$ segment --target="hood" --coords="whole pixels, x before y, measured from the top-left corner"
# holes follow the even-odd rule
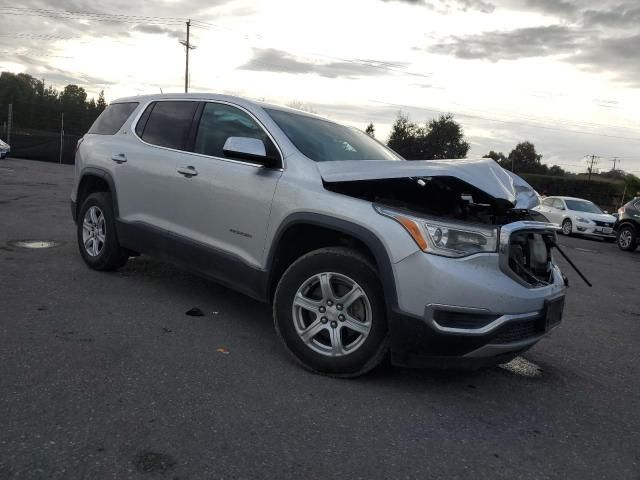
[[[322,178],[325,182],[341,182],[409,177],[454,177],[479,189],[497,199],[503,199],[513,204],[518,208],[531,208],[539,203],[535,192],[524,180],[500,167],[494,160],[486,158],[473,159],[396,161],[353,160],[321,162],[316,163]]]

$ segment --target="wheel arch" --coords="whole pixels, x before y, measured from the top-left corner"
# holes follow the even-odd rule
[[[116,219],[119,215],[119,211],[118,207],[117,194],[114,181],[111,175],[108,171],[94,167],[86,167],[81,173],[76,196],[76,202],[74,216],[76,218],[79,211],[85,198],[89,195],[96,192],[107,192],[111,194],[114,212]]]
[[[632,220],[630,219],[626,219],[621,221],[618,223],[616,230],[619,231],[626,226],[630,226],[637,234],[639,231],[638,224]]]
[[[284,271],[299,257],[318,248],[333,246],[348,246],[352,247],[368,256],[377,269],[383,288],[387,311],[397,304],[397,298],[391,260],[387,251],[379,237],[367,228],[349,221],[326,215],[308,212],[298,212],[287,217],[282,223],[274,236],[267,258],[266,268],[268,273],[267,286],[268,301],[272,300],[275,289]],[[320,235],[319,239],[308,240],[316,233]]]

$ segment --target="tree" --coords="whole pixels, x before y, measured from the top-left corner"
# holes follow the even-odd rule
[[[531,142],[526,141],[517,144],[515,148],[510,153],[508,157],[509,169],[514,172],[527,173],[546,173],[547,167],[541,163],[542,155],[537,153],[535,147]]]
[[[425,135],[424,129],[420,127],[416,124],[410,121],[408,116],[400,111],[396,120],[393,125],[387,145],[393,150],[403,157],[409,159],[419,159],[423,158],[420,142]]]
[[[369,123],[365,130],[365,133],[372,137],[375,137],[375,128],[373,124],[374,123]]]
[[[387,145],[406,159],[431,159],[464,158],[468,153],[469,145],[463,138],[463,129],[453,118],[451,114],[442,115],[438,118],[430,120],[426,126],[422,127],[410,121],[407,115],[400,112],[392,127],[391,133]]]
[[[548,172],[550,175],[559,176],[565,175],[567,172],[559,166],[558,165],[554,165],[549,168]]]
[[[299,100],[293,100],[286,105],[289,107],[298,110],[314,114],[317,113],[312,106],[308,103],[303,102]]]
[[[427,129],[427,134],[425,140],[427,159],[454,159],[465,158],[470,147],[468,143],[464,140],[463,130],[460,124],[453,120],[453,114],[442,115],[437,119],[432,119],[429,123]]]
[[[96,105],[97,113],[100,114],[106,107],[107,106],[104,95],[104,90],[101,90],[97,100]]]

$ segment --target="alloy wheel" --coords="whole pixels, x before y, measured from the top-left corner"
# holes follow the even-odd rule
[[[565,221],[562,226],[562,230],[564,235],[570,235],[572,230],[572,226],[570,222],[571,221]]]
[[[106,239],[106,220],[102,211],[100,208],[94,205],[89,208],[85,213],[83,220],[82,233],[83,246],[87,254],[93,257],[99,256],[105,247]]]
[[[332,272],[323,272],[308,278],[297,291],[292,304],[294,326],[301,340],[314,351],[323,355],[334,357],[349,355],[362,346],[371,331],[372,323],[372,309],[368,297],[360,285],[346,275]]]
[[[631,245],[632,239],[632,234],[630,230],[626,229],[625,229],[620,232],[618,240],[619,245],[623,248],[627,248]]]

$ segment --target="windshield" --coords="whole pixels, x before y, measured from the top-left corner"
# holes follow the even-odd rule
[[[402,159],[394,153],[361,131],[327,121],[303,115],[272,109],[265,109],[272,118],[296,147],[307,157],[317,162],[343,160],[390,160],[397,161]]]
[[[584,212],[588,213],[603,214],[602,210],[597,206],[591,202],[578,200],[565,200],[567,206],[569,210]]]

